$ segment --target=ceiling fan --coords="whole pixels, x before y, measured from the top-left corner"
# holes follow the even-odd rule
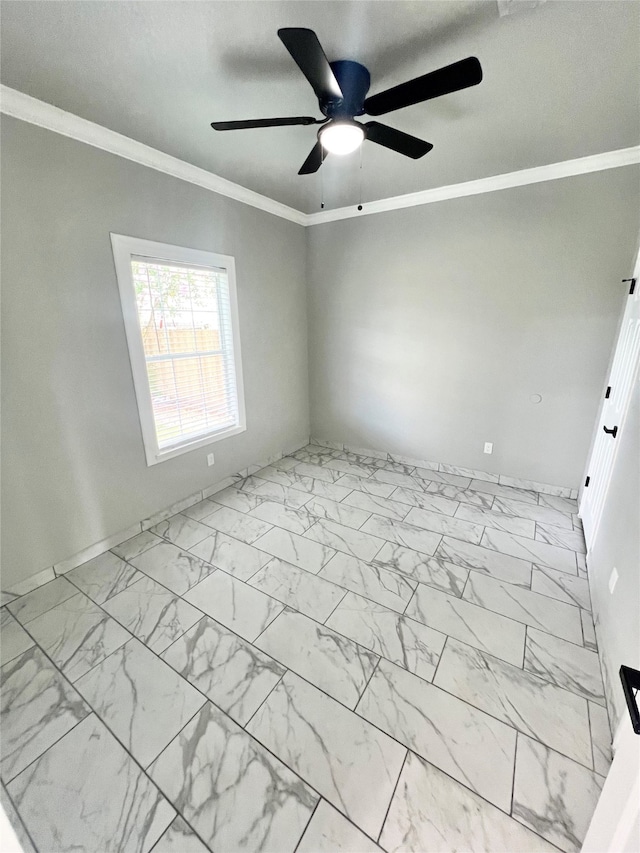
[[[370,74],[366,67],[354,61],[344,60],[329,62],[315,33],[307,28],[283,28],[278,30],[279,37],[314,90],[324,119],[302,116],[210,123],[213,129],[219,131],[281,126],[319,124],[318,140],[297,174],[311,174],[319,169],[328,153],[347,154],[357,149],[365,139],[376,143],[413,159],[421,158],[433,148],[432,144],[373,120],[361,124],[353,119],[364,114],[376,116],[457,91],[481,83],[482,71],[478,58],[470,57],[411,80],[370,97],[366,97],[370,84]]]

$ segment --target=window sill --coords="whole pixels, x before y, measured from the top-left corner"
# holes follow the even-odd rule
[[[163,450],[153,451],[147,450],[146,455],[148,467],[165,461],[238,434],[246,431],[246,423],[220,430],[197,439],[177,445],[174,445]]]

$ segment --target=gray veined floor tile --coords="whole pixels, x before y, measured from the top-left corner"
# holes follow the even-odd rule
[[[447,499],[460,502],[487,509],[491,509],[495,496],[478,491],[474,491],[447,484],[425,481],[421,481],[427,493],[432,494],[436,494]]]
[[[481,543],[484,547],[534,563],[550,567],[576,575],[577,569],[575,554],[567,549],[496,530],[486,528]]]
[[[327,625],[365,647],[427,680],[432,680],[445,640],[445,635],[414,620],[401,616],[383,606],[349,592],[327,621]]]
[[[591,613],[582,609],[580,612],[584,647],[597,652],[597,642],[593,618]]]
[[[391,500],[397,503],[435,512],[450,516],[454,516],[457,510],[460,505],[458,501],[448,499],[439,495],[401,487],[397,487],[391,495]]]
[[[406,518],[406,522],[434,532],[477,544],[479,543],[484,529],[482,525],[474,524],[457,518],[426,510],[416,508],[412,508]]]
[[[464,592],[463,598],[482,607],[571,642],[581,644],[582,638],[579,610],[575,607],[540,594],[472,572]]]
[[[275,468],[279,470],[288,471],[294,468],[298,464],[296,459],[289,457],[282,457],[282,458],[271,461],[270,465]]]
[[[249,581],[250,585],[320,622],[324,622],[345,594],[345,589],[294,565],[275,558]]]
[[[508,813],[511,805],[512,777],[515,754],[516,734],[514,729],[427,682],[385,660],[381,660],[357,708],[357,713],[478,794]]]
[[[404,747],[293,673],[288,672],[258,711],[247,727],[249,732],[311,784],[323,796],[371,837],[377,838],[406,753]]]
[[[416,583],[398,574],[376,565],[372,565],[339,552],[321,571],[320,576],[325,579],[361,595],[398,612],[402,613],[413,593]]]
[[[415,472],[416,477],[433,482],[452,485],[462,489],[466,489],[470,486],[471,478],[458,475],[457,474],[416,467]]]
[[[208,537],[190,549],[191,553],[208,563],[242,580],[247,580],[268,563],[271,557],[255,547],[240,541],[221,532],[213,531]]]
[[[193,554],[183,550],[169,542],[162,542],[132,560],[132,565],[148,576],[180,596],[214,571],[214,567]]]
[[[159,543],[162,540],[148,529],[118,545],[112,548],[111,551],[122,559],[128,561],[154,545]],[[188,514],[188,510],[184,511]]]
[[[250,512],[250,516],[268,523],[301,535],[315,522],[316,517],[308,512],[306,506],[301,509],[295,509],[285,506],[274,501],[265,501]]]
[[[597,653],[530,627],[527,633],[524,668],[567,690],[604,706],[604,690]]]
[[[272,622],[255,643],[257,647],[349,708],[355,707],[378,661],[377,655],[328,627],[321,625],[304,615],[291,610],[285,610]]]
[[[299,474],[295,471],[283,472],[271,467],[266,467],[255,473],[255,477],[272,484],[277,487],[301,492],[303,500],[306,493],[320,497],[326,497],[338,501],[342,500],[352,490],[337,483],[330,483],[320,479]]]
[[[606,708],[592,702],[588,702],[593,756],[593,763],[595,772],[603,776],[606,776],[612,761],[612,740],[609,720]]]
[[[417,551],[392,543],[386,543],[378,553],[373,563],[404,575],[412,580],[427,584],[450,594],[460,597],[462,593],[469,574],[468,570],[436,557],[429,557]]]
[[[579,851],[601,791],[602,781],[596,774],[530,738],[519,734],[515,770],[512,815],[518,820],[565,851]]]
[[[420,584],[406,610],[406,615],[443,633],[498,657],[520,667],[524,656],[525,626],[513,620],[492,612],[469,602]]]
[[[528,490],[538,493],[543,493],[556,495],[569,498],[571,490],[565,487],[556,486],[522,478],[514,478],[503,475],[500,475],[500,483],[505,485]]]
[[[212,499],[206,498],[205,499],[182,510],[182,514],[196,521],[200,522],[207,517],[213,514],[219,507]]]
[[[95,602],[101,604],[120,592],[142,577],[139,572],[115,554],[108,551],[69,572],[66,576],[73,584]]]
[[[432,485],[431,481],[427,481],[410,474],[378,468],[373,471],[372,480],[397,487],[399,486],[420,491],[426,491],[429,485]]]
[[[533,505],[538,505],[538,499],[536,491],[527,490],[505,485],[492,483],[482,480],[476,479],[471,481],[469,489],[473,491],[477,491],[492,495],[496,497],[509,498]]]
[[[454,517],[485,526],[533,539],[535,535],[535,523],[532,519],[521,518],[492,510],[488,510],[461,503]]]
[[[180,733],[150,768],[150,775],[211,850],[230,851],[279,851],[283,853],[293,853],[319,798],[305,783],[212,704],[208,703]]]
[[[237,722],[242,726],[246,723],[276,684],[285,671],[284,667],[232,632],[205,615],[201,620],[173,643],[161,656],[165,661]]]
[[[383,853],[382,849],[325,800],[321,799],[305,832],[295,853]]]
[[[592,763],[587,704],[585,700],[537,676],[481,652],[449,637],[439,664],[434,683],[442,688],[519,730],[589,767]]]
[[[3,666],[1,670],[1,686],[2,756],[1,763],[2,779],[8,781],[19,773],[63,735],[89,714],[90,710],[76,691],[37,647],[33,646],[21,655]]]
[[[511,584],[529,588],[532,568],[530,562],[469,543],[447,537],[443,537],[442,541],[437,550],[435,556],[443,560],[464,568],[471,569],[505,581]]]
[[[538,498],[538,502],[540,506],[550,507],[565,513],[573,514],[578,512],[578,505],[577,500],[558,496],[539,493]]]
[[[459,476],[471,479],[479,479],[495,483],[499,483],[499,475],[473,469],[440,463],[437,469],[441,472],[460,475]]]
[[[260,500],[272,500],[294,509],[299,509],[305,505],[310,497],[309,490],[301,489],[294,475],[288,475],[283,472],[275,472],[283,476],[289,476],[293,483],[298,487],[268,480],[259,476],[260,472],[255,475],[244,480],[240,487],[243,493],[249,492]]]
[[[366,517],[362,519],[362,523],[372,513],[398,521],[403,521],[409,510],[409,506],[390,499],[365,493],[365,492],[354,490],[344,499],[343,504],[358,508],[366,512]]]
[[[350,474],[354,476],[358,476],[364,478],[368,478],[377,470],[374,465],[358,462],[352,462],[342,459],[337,459],[331,458],[323,462],[323,467],[330,469],[341,474]]]
[[[152,527],[151,531],[157,535],[182,548],[189,548],[201,541],[210,533],[209,528],[204,524],[185,515],[178,513]]]
[[[537,523],[546,523],[572,531],[573,526],[571,515],[544,505],[536,505],[509,498],[496,497],[492,509],[495,512],[500,512],[508,515],[531,520]]]
[[[8,789],[33,839],[40,850],[70,853],[81,850],[109,853],[145,853],[150,850],[175,816],[175,811],[101,722],[92,713],[8,785]]]
[[[205,520],[206,525],[246,543],[251,544],[270,529],[271,525],[257,518],[253,518],[244,513],[226,507],[222,507],[209,516]]]
[[[201,613],[189,604],[170,592],[152,579],[145,576],[141,579],[105,603],[104,607],[113,617],[158,654],[201,618]]]
[[[64,577],[59,577],[9,603],[6,607],[18,621],[24,625],[36,618],[57,605],[77,594],[77,588]]]
[[[241,480],[235,486],[231,486],[213,494],[210,499],[213,505],[218,504],[222,506],[226,506],[237,511],[246,513],[260,505],[265,500],[269,500],[272,498],[256,496],[250,488],[243,488],[248,480]]]
[[[449,853],[456,851],[475,853],[557,853],[556,849],[528,829],[427,762],[409,752],[379,841],[388,853],[414,853],[419,850],[434,853]]]
[[[395,521],[379,516],[374,515],[362,526],[361,530],[376,536],[384,540],[396,543],[420,552],[429,556],[433,555],[441,540],[441,535],[409,523]]]
[[[139,763],[145,768],[149,765],[204,703],[206,698],[136,639],[132,639],[77,681],[77,688],[97,714]]]
[[[369,533],[353,529],[328,520],[319,520],[306,532],[305,536],[325,546],[363,560],[369,560],[373,559],[384,543],[384,540]]]
[[[371,510],[359,509],[351,505],[330,500],[326,498],[314,498],[309,501],[305,507],[309,514],[317,519],[327,519],[352,528],[358,529],[371,516]],[[367,496],[362,493],[355,493],[371,499],[371,496]]]
[[[0,784],[0,803],[18,841],[21,847],[15,849],[15,853],[37,853],[29,836],[22,820],[15,809],[11,800],[4,786]],[[6,841],[5,846],[10,850],[14,850]],[[3,826],[3,840],[5,839]]]
[[[582,530],[567,530],[562,528],[558,528],[552,525],[540,523],[536,523],[536,540],[567,549],[585,554],[586,552],[586,546],[584,536]]]
[[[12,585],[12,588],[2,590],[0,594],[0,606],[4,606],[16,600],[20,597],[56,579],[55,573],[53,567],[48,567],[22,581]]]
[[[275,599],[221,571],[216,571],[186,594],[183,598],[251,643],[277,615],[284,609],[284,605]]]
[[[153,849],[153,853],[209,853],[209,849],[203,843],[183,819],[178,815],[174,820],[162,836]]]
[[[343,471],[330,469],[324,466],[303,462],[297,462],[293,471],[302,476],[306,476],[314,479],[318,479],[330,483],[336,483],[344,475]]]
[[[374,479],[357,477],[348,474],[343,476],[336,481],[335,485],[350,490],[356,490],[368,494],[381,497],[389,497],[394,490],[394,486],[390,484],[380,482]]]
[[[576,559],[578,570],[578,574],[582,577],[586,577],[588,573],[587,568],[586,555],[581,553],[576,553]]]
[[[273,528],[255,542],[255,547],[269,555],[263,566],[274,556],[314,574],[318,573],[323,566],[335,555],[336,551],[332,548],[277,527]]]
[[[2,608],[0,619],[0,655],[1,653],[0,665],[7,663],[20,655],[35,643],[32,639],[6,608]]]
[[[37,642],[70,681],[74,681],[130,639],[130,634],[104,611],[81,593],[78,593],[30,622],[29,631]]]
[[[583,608],[590,611],[591,607],[589,587],[587,579],[546,567],[533,566],[531,590],[562,602]]]

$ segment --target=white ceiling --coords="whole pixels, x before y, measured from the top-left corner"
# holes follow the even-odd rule
[[[640,142],[640,1],[554,0],[500,18],[495,0],[420,0],[355,0],[192,2],[40,2],[2,0],[1,82],[308,213],[319,210],[322,189],[327,209],[358,203],[361,191],[364,202],[635,145]],[[316,140],[313,126],[216,133],[208,127],[211,121],[289,115],[320,115],[312,90],[277,37],[278,27],[305,26],[315,29],[329,59],[353,58],[367,66],[372,74],[371,94],[473,54],[483,63],[484,79],[479,86],[390,114],[378,120],[433,142],[434,150],[416,162],[368,142],[359,153],[328,161],[316,175],[298,177],[297,171]]]

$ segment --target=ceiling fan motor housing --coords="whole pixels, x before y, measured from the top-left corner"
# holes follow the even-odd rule
[[[329,64],[344,96],[342,99],[330,97],[320,99],[319,104],[322,114],[331,119],[348,119],[365,114],[364,101],[370,86],[370,74],[366,67],[354,61],[346,60],[339,60]]]

